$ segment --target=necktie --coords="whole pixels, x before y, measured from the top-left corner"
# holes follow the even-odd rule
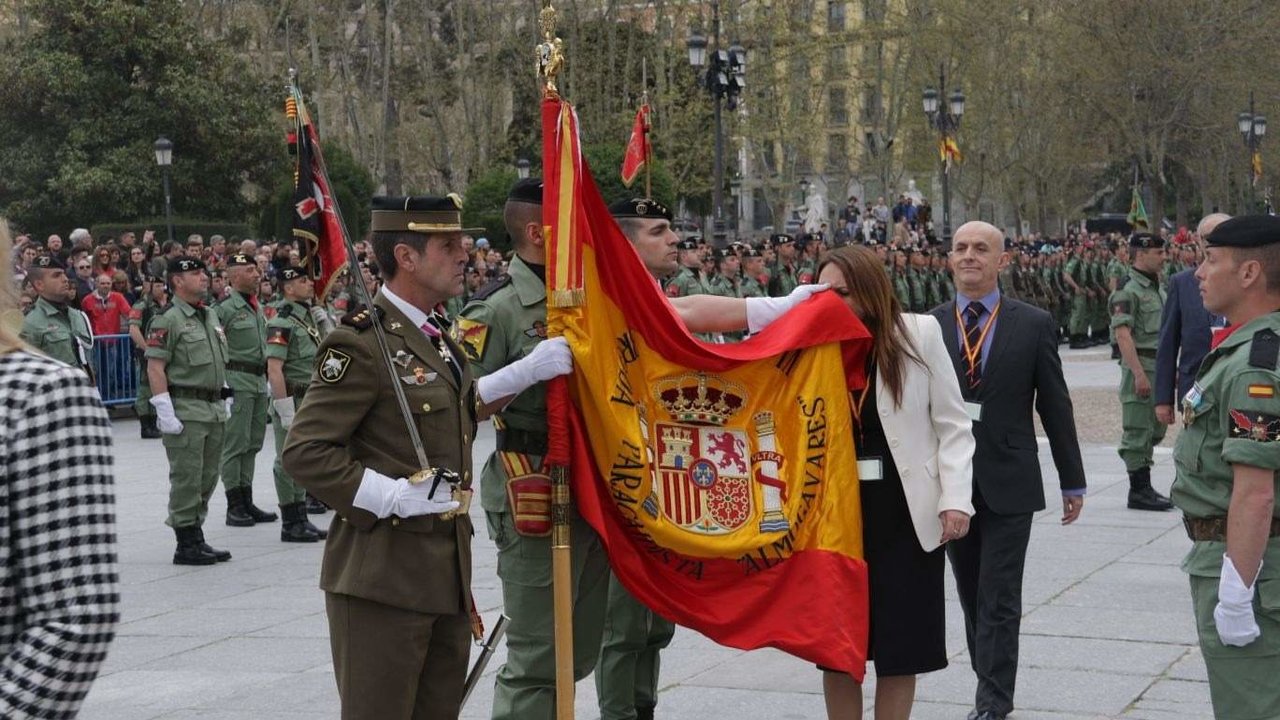
[[[434,312],[420,327],[424,334],[428,337],[452,372],[456,381],[460,381],[460,371],[452,351],[442,338],[442,331],[438,324],[442,321]]]
[[[981,336],[981,328],[979,324],[979,319],[986,309],[980,301],[973,301],[964,310],[966,346],[967,380],[970,389],[976,389],[982,380]]]

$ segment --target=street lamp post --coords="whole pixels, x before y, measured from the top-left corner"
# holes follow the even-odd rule
[[[172,158],[173,142],[162,136],[155,141],[154,148],[156,160],[162,171],[166,218],[167,236],[168,241],[172,242],[174,239],[171,207],[170,172]]]
[[[939,88],[926,87],[922,94],[923,109],[931,125],[938,131],[944,150],[942,154],[946,155],[947,144],[958,130],[965,108],[965,96],[958,88],[947,98],[946,93],[945,67],[940,64],[939,77]],[[942,178],[943,196],[943,245],[946,250],[950,250],[952,235],[950,208],[949,172],[951,163],[949,157],[944,157]],[[940,101],[946,97],[949,107],[940,107]]]
[[[715,134],[714,155],[713,205],[714,236],[716,247],[724,244],[725,223],[723,214],[724,150],[722,103],[730,112],[737,108],[738,98],[745,87],[746,50],[735,41],[727,51],[720,49],[720,34],[719,1],[713,5],[713,30],[711,58],[709,64],[707,57],[707,38],[696,31],[691,34],[686,43],[691,65],[697,70],[707,67],[704,84],[713,97]]]
[[[515,165],[519,179],[527,179],[530,175],[531,162],[526,158],[522,157],[516,161]]]
[[[1249,172],[1248,170],[1249,188],[1248,193],[1249,205],[1245,214],[1254,212],[1256,204],[1256,184],[1260,177],[1260,162],[1255,162],[1262,139],[1266,132],[1266,117],[1255,113],[1254,98],[1254,92],[1250,91],[1248,111],[1239,113],[1237,119],[1237,126],[1248,153]]]

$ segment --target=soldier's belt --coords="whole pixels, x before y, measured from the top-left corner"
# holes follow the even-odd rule
[[[215,389],[176,385],[169,384],[168,388],[169,394],[176,399],[188,399],[212,402],[217,402],[233,396],[233,391],[229,388],[219,388]]]
[[[227,362],[226,367],[230,370],[257,376],[265,376],[266,372],[266,363],[252,363],[232,360]]]
[[[514,452],[532,455],[545,455],[547,451],[548,439],[547,433],[543,432],[506,428],[496,431],[496,449],[500,451]]]
[[[1226,537],[1227,517],[1223,516],[1204,518],[1191,518],[1184,515],[1183,520],[1184,527],[1191,541],[1225,541]],[[1270,526],[1269,537],[1280,537],[1280,518],[1272,518]]]
[[[1155,349],[1136,348],[1136,352],[1138,356],[1143,357],[1154,359],[1157,357],[1157,350]]]

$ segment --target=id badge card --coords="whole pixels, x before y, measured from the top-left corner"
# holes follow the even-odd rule
[[[979,422],[982,418],[982,403],[969,401],[964,402],[967,413],[972,422]]]
[[[860,481],[879,481],[884,479],[883,472],[883,464],[881,458],[875,457],[861,458],[857,462],[858,477]]]

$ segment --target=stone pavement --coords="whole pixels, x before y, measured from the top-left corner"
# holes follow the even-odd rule
[[[159,441],[139,441],[136,421],[116,420],[116,440],[123,617],[118,636],[81,715],[88,720],[206,719],[210,720],[337,719],[338,701],[332,677],[322,594],[317,588],[321,546],[281,544],[278,523],[250,528],[226,528],[221,521],[226,504],[219,487],[205,532],[212,544],[232,550],[233,561],[204,569],[172,566],[173,534],[163,523],[167,493],[166,462]],[[1049,448],[1042,448],[1051,507],[1036,516],[1027,564],[1016,720],[1088,718],[1212,718],[1203,663],[1197,651],[1186,580],[1177,565],[1188,546],[1176,513],[1140,513],[1125,509],[1127,481],[1113,446],[1118,435],[1117,366],[1098,350],[1062,352],[1076,407],[1090,489],[1081,519],[1074,526],[1060,526]],[[721,647],[683,628],[664,655],[659,716],[666,719],[806,719],[823,717],[820,674],[811,665],[773,650],[746,652]],[[971,707],[975,683],[966,658],[961,614],[948,577],[948,645],[951,667],[921,678],[913,718],[962,720]],[[502,606],[494,552],[477,504],[472,513],[480,532],[475,541],[475,597],[490,627]],[[462,717],[488,718],[493,675],[505,655],[500,650]],[[259,460],[255,484],[258,505],[274,506],[269,435]],[[591,679],[578,684],[577,718],[598,718]],[[1156,454],[1155,485],[1166,492],[1173,474],[1168,441]],[[477,458],[492,449],[492,432],[486,429],[477,440]]]

